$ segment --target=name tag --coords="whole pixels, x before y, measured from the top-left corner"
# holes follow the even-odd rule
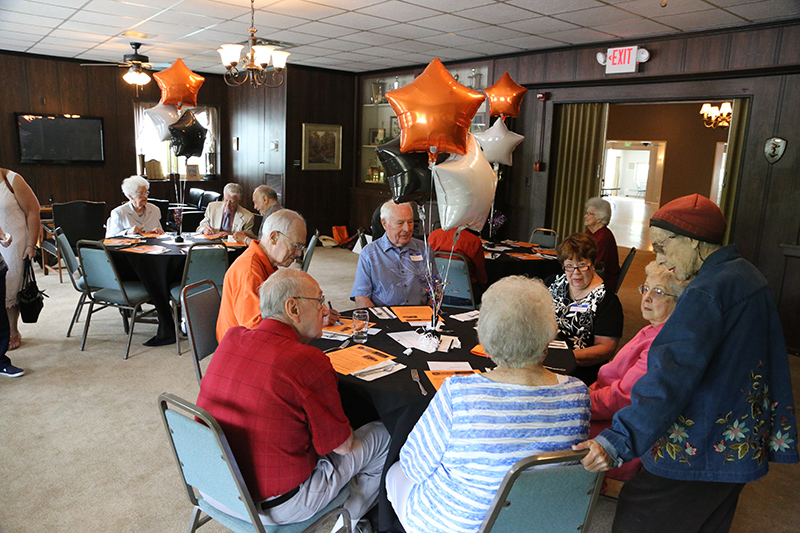
[[[580,313],[584,313],[589,311],[589,306],[586,302],[582,304],[572,304],[570,307],[569,311],[571,312]]]
[[[422,261],[423,258],[422,255],[418,254],[410,254],[410,259],[415,262]]]

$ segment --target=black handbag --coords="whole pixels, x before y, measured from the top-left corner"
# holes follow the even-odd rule
[[[29,258],[25,258],[23,267],[24,269],[24,277],[22,287],[18,294],[18,307],[23,323],[36,323],[43,306],[43,300],[46,295],[44,291],[40,291],[36,283],[32,262]]]

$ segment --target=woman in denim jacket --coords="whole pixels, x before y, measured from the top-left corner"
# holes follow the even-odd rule
[[[787,353],[778,313],[765,278],[731,246],[721,247],[727,225],[718,207],[703,196],[693,195],[668,202],[651,219],[651,238],[658,262],[668,266],[680,280],[692,279],[666,324],[651,346],[647,372],[631,390],[631,405],[618,412],[609,428],[593,439],[574,447],[591,449],[582,462],[589,471],[607,470],[637,456],[642,458],[643,470],[622,488],[613,531],[727,531],[730,527],[743,484],[766,475],[769,461],[788,463],[798,461],[797,430]]]

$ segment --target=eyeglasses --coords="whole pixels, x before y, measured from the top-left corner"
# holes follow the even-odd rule
[[[678,235],[672,235],[658,243],[652,242],[653,252],[657,254],[664,254],[669,241],[680,236]]]
[[[147,197],[149,194],[148,190],[143,192],[135,192],[131,194],[131,196],[138,197]]]
[[[581,264],[576,266],[570,265],[564,265],[563,268],[565,272],[570,273],[574,272],[576,270],[580,272],[585,272],[592,268],[592,265]]]
[[[653,294],[657,298],[662,298],[666,296],[669,296],[677,299],[677,295],[667,293],[660,288],[656,287],[652,288],[645,284],[637,286],[637,290],[643,295],[647,294],[649,292]]]
[[[300,252],[306,247],[305,243],[296,243],[292,242],[295,252]],[[276,232],[278,233],[291,241],[291,239],[285,234],[279,231]]]
[[[318,305],[318,308],[322,308],[325,304],[326,299],[324,295],[320,296],[322,297],[316,298],[300,296],[293,296],[290,298],[300,299],[304,299],[309,300],[316,301]]]

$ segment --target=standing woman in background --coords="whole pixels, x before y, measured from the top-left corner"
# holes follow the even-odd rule
[[[23,279],[23,260],[27,258],[34,259],[40,226],[39,203],[34,193],[22,177],[13,171],[0,168],[0,176],[3,182],[0,186],[0,226],[14,237],[10,247],[0,249],[8,268],[6,283],[6,296],[5,303],[10,329],[9,351],[18,348],[21,343],[21,335],[18,328],[19,313],[17,298]]]
[[[617,244],[614,235],[607,226],[611,217],[611,206],[609,202],[599,197],[592,197],[586,203],[586,210],[584,216],[584,223],[587,229],[587,233],[595,239],[597,246],[597,259],[598,267],[602,262],[603,272],[603,278],[606,288],[612,292],[616,292],[619,283],[620,269]]]

